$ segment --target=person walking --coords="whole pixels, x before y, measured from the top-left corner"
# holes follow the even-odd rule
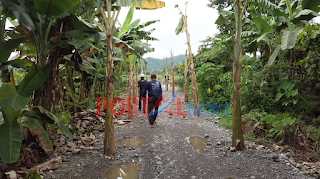
[[[150,126],[151,124],[151,128],[154,128],[154,124],[156,120],[158,112],[158,109],[160,105],[161,100],[163,99],[162,94],[162,90],[161,83],[155,79],[157,77],[155,73],[152,73],[151,76],[151,81],[147,82],[146,86],[142,94],[142,95],[146,96],[146,92],[148,91],[148,110],[149,116],[148,114],[149,122]]]
[[[146,96],[142,94],[143,90],[144,90],[147,83],[147,80],[143,79],[145,78],[145,75],[143,74],[140,75],[141,80],[138,81],[138,89],[139,95],[138,93],[139,97],[139,111],[141,111],[141,105],[142,107],[141,103],[143,102],[143,113],[145,113],[146,105]]]

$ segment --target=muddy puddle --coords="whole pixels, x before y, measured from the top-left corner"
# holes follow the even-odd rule
[[[106,172],[105,177],[107,179],[139,179],[139,173],[141,169],[141,164],[137,163],[133,163],[127,162],[126,164],[120,165],[115,166],[117,167],[112,168]]]
[[[207,145],[207,140],[205,138],[197,137],[191,137],[189,138],[189,142],[193,147],[193,149],[201,153],[206,154],[211,154],[211,152],[205,148]]]
[[[126,146],[128,148],[137,148],[139,147],[146,142],[146,138],[144,137],[128,137],[130,138],[125,138],[116,140],[116,141],[118,144]]]

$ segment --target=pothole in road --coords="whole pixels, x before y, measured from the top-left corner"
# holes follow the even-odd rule
[[[105,178],[108,179],[139,179],[139,173],[141,169],[141,164],[137,163],[132,163],[128,162],[128,163],[121,165],[117,165],[116,167],[109,169],[105,175]]]
[[[189,142],[193,147],[193,149],[201,153],[208,154],[212,153],[210,151],[206,149],[207,144],[207,140],[205,138],[197,137],[191,137],[189,138]]]
[[[146,138],[144,137],[128,137],[130,138],[125,138],[116,140],[117,142],[118,143],[122,145],[124,145],[128,148],[137,148],[139,147],[146,142]]]

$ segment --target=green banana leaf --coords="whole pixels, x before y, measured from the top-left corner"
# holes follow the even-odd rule
[[[137,27],[140,22],[140,19],[138,19],[136,20],[130,24],[126,32],[129,32],[133,29]]]
[[[31,66],[31,64],[35,64],[31,61],[26,59],[18,59],[14,60],[11,60],[1,64],[0,66],[0,70],[6,69],[10,66],[18,68],[21,68],[27,71],[28,69],[27,65],[28,66]]]
[[[68,41],[67,43],[76,47],[77,50],[82,53],[88,50],[95,45],[93,45],[93,44],[87,41],[83,40],[70,40],[72,41]],[[95,47],[96,50],[100,51],[101,50]]]
[[[179,21],[179,23],[175,30],[177,36],[178,35],[180,34],[182,30],[184,25],[183,16],[182,16]]]
[[[71,132],[67,129],[62,121],[57,117],[49,111],[45,110],[43,107],[39,106],[37,106],[41,113],[45,113],[45,114],[56,122],[58,126],[62,133],[69,137],[69,138],[73,138],[73,136]]]
[[[95,42],[98,43],[101,37],[100,38],[100,33],[86,30],[73,30],[71,31],[65,32],[64,35],[66,35],[68,37],[75,38],[73,39],[78,39],[80,40],[85,39],[89,37]]]
[[[44,122],[46,122],[50,124],[54,124],[54,121],[46,115],[45,115],[41,113],[36,113],[38,112],[24,110],[21,114],[28,117],[38,119]]]
[[[13,95],[0,99],[1,108],[2,107],[6,108],[11,107],[15,110],[17,111],[22,109],[26,107],[26,105],[30,102],[30,98],[28,97],[24,97],[18,94],[14,94],[16,95]]]
[[[222,25],[226,23],[226,19],[223,17],[225,16],[219,15],[218,19],[216,20],[215,24],[220,25]]]
[[[27,37],[20,37],[22,38],[12,39],[7,41],[1,42],[0,43],[0,64],[3,63],[7,62],[7,61],[10,56],[12,51],[19,46],[19,44],[27,39]]]
[[[81,71],[87,72],[86,73],[94,76],[97,72],[95,68],[87,64],[83,64],[81,67]]]
[[[120,32],[117,37],[118,38],[119,38],[128,31],[129,27],[133,17],[134,12],[134,8],[132,7],[131,7],[122,26]]]
[[[16,121],[5,121],[0,127],[0,156],[4,163],[13,163],[17,161],[20,155],[20,150],[22,143],[22,131],[20,127],[20,124]]]
[[[15,110],[11,107],[2,107],[2,109],[1,109],[3,113],[8,119],[9,121],[13,121],[21,114],[21,110]]]
[[[152,20],[154,21],[149,21],[140,25],[139,25],[133,29],[131,30],[135,31],[139,31],[139,30],[144,28],[150,25],[160,21],[161,20]]]
[[[18,5],[12,2],[13,1],[4,0],[0,0],[2,6],[11,10],[17,19],[19,23],[20,24],[27,28],[27,29],[31,31],[36,29],[35,25],[33,21],[30,16],[29,16],[27,7],[24,5]]]
[[[8,83],[4,83],[0,88],[0,101],[8,97],[12,96],[16,94],[16,90],[14,86],[14,85]],[[9,121],[13,121],[17,117],[20,115],[21,111],[19,110],[14,110],[14,108],[9,106],[10,107],[4,107],[0,102],[2,113],[7,117]]]
[[[320,12],[320,1],[316,0],[303,0],[301,1],[302,9],[308,9],[312,10],[316,12]]]
[[[259,30],[264,33],[269,32],[273,31],[272,30],[272,28],[267,22],[267,21],[260,17],[257,17],[253,19],[253,21]]]
[[[15,86],[9,83],[5,83],[1,85],[0,88],[0,99],[7,98],[5,97],[11,96],[17,94],[15,87]]]
[[[50,72],[51,68],[50,64],[47,64],[43,69],[38,65],[36,65],[32,66],[28,73],[26,75],[18,86],[17,93],[25,97],[28,97],[42,85],[48,76]]]
[[[281,48],[282,50],[291,49],[295,46],[297,38],[298,38],[298,30],[296,29],[292,30],[284,30],[281,40]]]
[[[272,54],[267,64],[267,66],[271,66],[275,60],[279,53],[281,48],[280,45],[279,46],[278,45]]]
[[[68,95],[72,98],[74,102],[78,102],[79,100],[79,96],[76,94],[74,92],[71,88],[66,82],[64,85],[66,88]]]
[[[51,0],[53,1],[45,0],[32,0],[34,1],[36,10],[41,14],[47,15],[50,17],[57,17],[66,12],[72,10],[75,5],[77,5],[78,1],[76,0]]]

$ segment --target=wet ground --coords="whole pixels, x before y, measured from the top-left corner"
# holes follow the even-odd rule
[[[219,127],[217,123],[210,117],[176,116],[176,103],[172,108],[175,116],[171,116],[165,111],[158,116],[155,128],[151,129],[148,123],[147,117],[143,116],[141,112],[139,116],[134,118],[133,122],[125,125],[116,126],[116,155],[109,157],[102,155],[103,151],[103,132],[96,137],[100,140],[94,146],[92,150],[83,151],[79,154],[71,156],[69,160],[60,164],[58,169],[48,172],[44,176],[44,178],[75,179],[139,179],[165,179],[170,178],[189,179],[231,179],[260,178],[272,179],[276,178],[289,179],[296,179],[309,178],[303,175],[293,166],[281,160],[277,162],[272,160],[273,153],[266,149],[250,149],[240,152],[230,152],[229,148],[231,144],[231,133]],[[166,100],[172,96],[172,92],[165,92]],[[187,112],[187,104],[182,104],[182,112]],[[178,94],[179,98],[183,94]]]

